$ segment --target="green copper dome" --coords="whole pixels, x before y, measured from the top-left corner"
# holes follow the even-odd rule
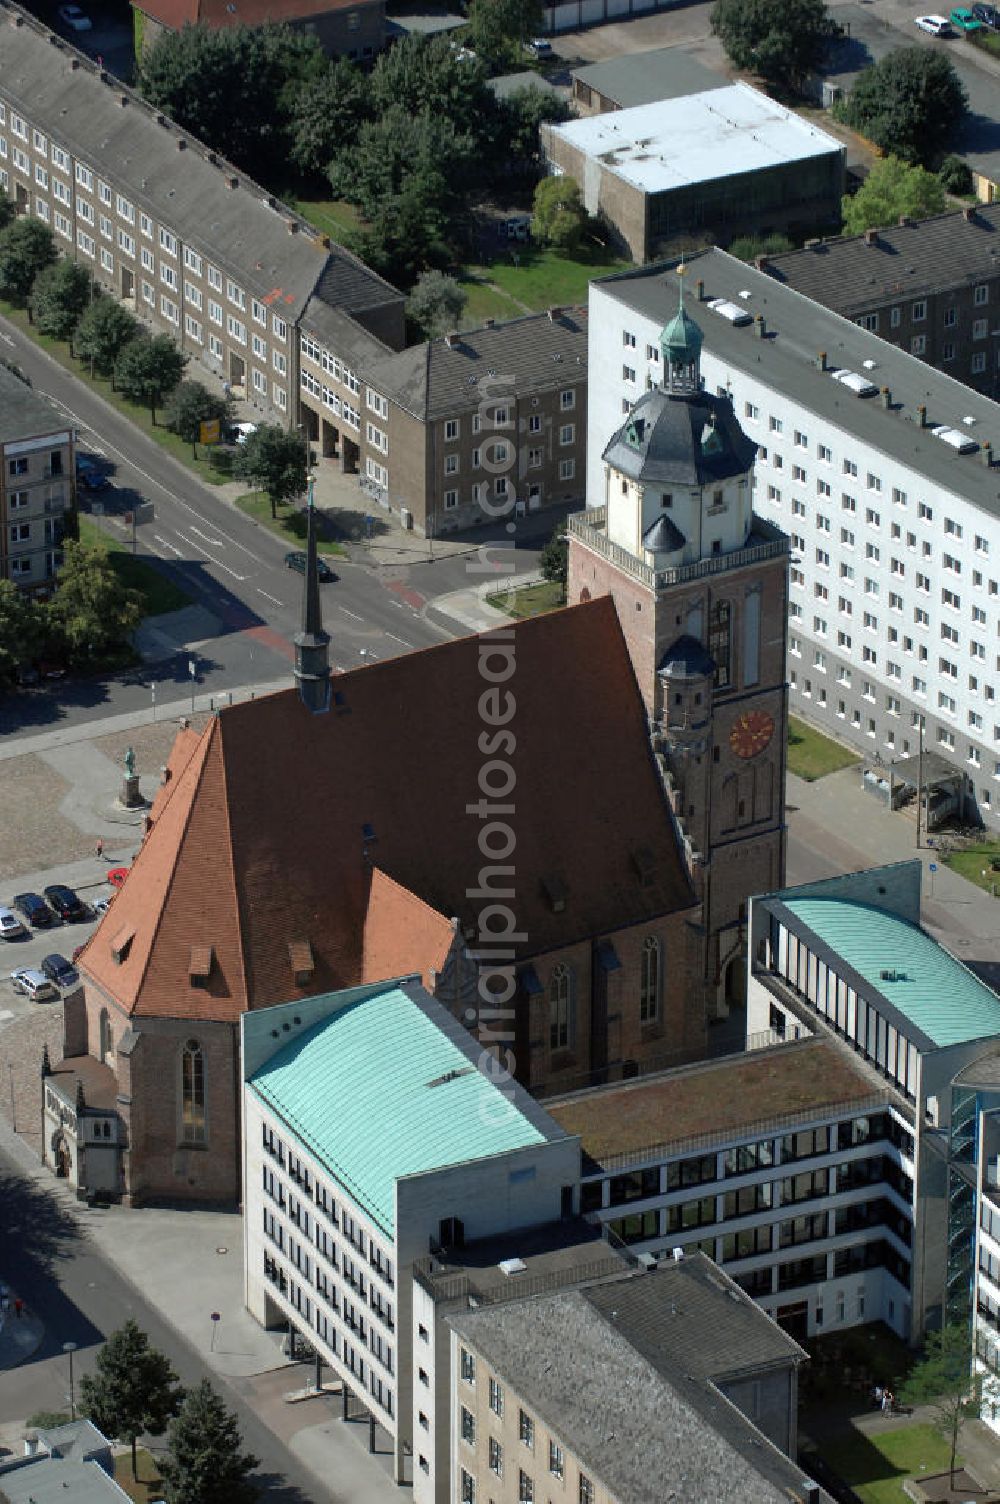
[[[675,316],[667,324],[661,333],[660,340],[664,361],[677,366],[692,365],[699,360],[703,342],[702,330],[687,313],[681,301]]]

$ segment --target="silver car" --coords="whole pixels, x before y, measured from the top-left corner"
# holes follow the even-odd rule
[[[10,909],[5,907],[0,907],[0,938],[7,940],[23,938],[27,932],[19,917]]]
[[[57,988],[40,971],[29,968],[20,968],[11,973],[10,979],[15,992],[26,996],[31,1002],[41,1002],[58,999],[59,995]]]

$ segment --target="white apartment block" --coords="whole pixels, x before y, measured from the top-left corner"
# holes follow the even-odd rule
[[[789,534],[792,546],[789,637],[790,709],[860,750],[875,766],[918,754],[921,724],[926,746],[963,774],[967,816],[1000,826],[1000,474],[992,461],[991,443],[1000,444],[1000,406],[920,361],[920,335],[908,354],[717,249],[690,256],[680,279],[675,262],[624,273],[590,285],[588,505],[606,504],[603,449],[637,398],[659,378],[659,335],[676,310],[682,279],[687,307],[704,332],[701,371],[706,388],[730,395],[739,422],[757,444],[754,509]],[[985,323],[991,318],[986,284],[977,294]]]
[[[983,1384],[981,1418],[1000,1436],[1000,1060],[994,1058],[978,1064],[963,1074],[962,1086],[976,1097],[974,1109],[978,1203],[975,1232],[974,1287],[972,1319],[975,1366]]]
[[[558,1221],[579,1177],[579,1141],[563,1132],[513,1081],[498,1081],[492,1057],[414,980],[356,987],[242,1015],[245,1300],[248,1309],[265,1327],[292,1325],[392,1439],[396,1482],[412,1482],[417,1500],[434,1500],[439,1459],[420,1419],[431,1410],[435,1388],[412,1323],[414,1265],[437,1250],[510,1230]],[[404,1476],[411,1447],[414,1476]]]

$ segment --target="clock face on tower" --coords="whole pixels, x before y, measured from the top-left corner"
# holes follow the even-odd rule
[[[773,717],[765,711],[757,710],[745,712],[739,716],[733,724],[729,734],[730,747],[737,756],[744,759],[750,759],[762,752],[769,744],[774,732],[775,723]]]

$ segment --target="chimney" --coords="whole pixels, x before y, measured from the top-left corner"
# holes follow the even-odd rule
[[[921,428],[925,428],[927,425],[927,412],[926,405],[920,404],[917,408],[918,421]]]
[[[866,245],[874,246],[878,244],[879,240],[877,228],[867,228],[864,233],[864,238]]]
[[[217,165],[217,156],[214,152],[210,151],[206,153],[206,160],[213,165]]]
[[[77,71],[80,66],[80,60],[74,57],[70,61],[70,67],[71,71]]]
[[[759,255],[755,257],[755,266],[758,271],[763,272],[767,272],[769,268],[769,263],[767,255]]]
[[[119,103],[121,108],[126,108],[128,104],[129,100],[127,95],[123,94],[119,96]]]
[[[330,249],[331,241],[329,235],[322,233],[314,237],[314,243],[318,248],[328,250]]]
[[[990,468],[992,464],[992,446],[990,442],[983,442],[981,449],[981,457],[983,465],[987,468]]]
[[[763,315],[757,314],[754,321],[755,327],[755,332],[758,338],[765,339],[767,331],[765,319]]]
[[[187,146],[186,140],[182,138],[178,138],[176,143],[178,151],[184,151]]]
[[[459,335],[457,331],[450,331],[444,335],[446,346],[449,348],[455,348],[459,342]]]
[[[976,207],[973,205],[965,205],[962,209],[963,219],[968,223],[973,223],[976,219]]]
[[[904,214],[898,216],[898,225],[901,227],[907,227],[911,226],[913,222],[911,218]]]
[[[819,351],[817,357],[817,366],[819,370],[825,372],[827,369],[827,355],[826,351]]]
[[[550,322],[555,322],[562,314],[563,310],[561,306],[557,305],[552,305],[547,310],[547,316]]]
[[[882,386],[880,390],[882,405],[886,410],[891,410],[892,403],[891,392],[888,386]]]
[[[297,220],[291,217],[286,220],[286,226],[289,234],[294,235],[298,233],[299,229],[299,224]]]
[[[486,318],[484,321],[484,328],[491,329],[495,327],[495,318]]]
[[[704,301],[705,293],[705,285],[703,279],[697,279],[695,284],[696,294],[696,300],[699,302]]]
[[[155,116],[156,123],[161,126],[166,126],[167,122],[166,117],[163,113],[159,112]]]
[[[236,190],[239,185],[239,179],[234,176],[227,176],[225,180],[227,188],[231,191]]]
[[[804,244],[804,248],[809,249],[814,249],[823,244],[823,239],[814,237],[805,240]]]

